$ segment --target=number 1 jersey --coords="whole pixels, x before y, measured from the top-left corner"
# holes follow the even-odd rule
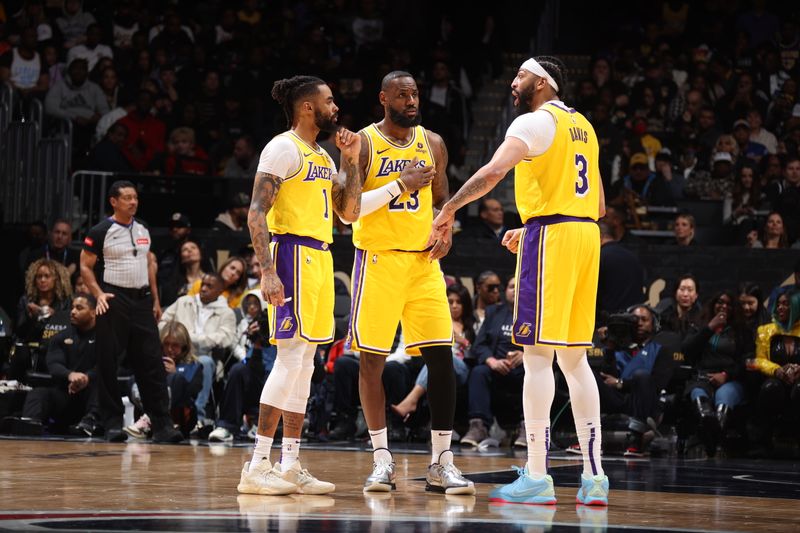
[[[598,142],[594,129],[586,118],[575,110],[567,107],[561,101],[551,101],[539,108],[550,113],[556,121],[555,137],[550,147],[542,155],[524,158],[515,168],[515,201],[523,223],[534,217],[558,214],[577,217],[585,217],[597,220],[599,216],[600,175],[598,166],[599,154]]]
[[[373,251],[400,250],[405,251],[421,251],[425,249],[430,232],[433,215],[431,186],[412,192],[405,192],[377,210],[353,223],[353,241],[356,248]],[[373,190],[399,178],[403,168],[417,157],[419,167],[436,165],[425,129],[421,125],[413,128],[410,141],[403,145],[389,139],[379,130],[375,123],[361,130],[369,144],[369,157],[363,191]]]
[[[267,220],[270,232],[277,234],[290,234],[309,237],[328,243],[332,243],[332,219],[334,215],[331,204],[332,177],[336,172],[336,166],[327,152],[321,147],[313,148],[291,131],[280,134],[292,140],[296,145],[300,155],[301,164],[299,168],[290,170],[290,174],[282,180],[280,190],[273,206],[267,214]]]

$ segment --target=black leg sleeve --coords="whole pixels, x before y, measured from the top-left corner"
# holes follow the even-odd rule
[[[452,430],[455,413],[456,395],[456,381],[452,358],[452,349],[448,346],[432,346],[421,348],[422,357],[427,366],[429,375],[427,395],[431,413],[431,429],[447,431]]]

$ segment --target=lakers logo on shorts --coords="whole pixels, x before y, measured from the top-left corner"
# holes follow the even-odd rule
[[[291,317],[285,317],[282,321],[279,330],[282,331],[290,331],[293,327],[293,318]]]
[[[528,337],[531,333],[531,324],[527,322],[521,324],[515,334],[518,337]]]

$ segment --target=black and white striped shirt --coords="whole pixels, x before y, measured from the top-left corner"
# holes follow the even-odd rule
[[[83,249],[98,256],[95,268],[95,274],[98,280],[120,287],[138,289],[149,285],[148,272],[148,254],[151,244],[151,239],[148,229],[139,221],[135,219],[128,225],[123,225],[109,217],[90,229],[84,241]]]

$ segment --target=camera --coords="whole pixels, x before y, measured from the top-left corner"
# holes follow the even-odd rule
[[[609,316],[607,326],[607,342],[617,348],[625,348],[630,346],[635,343],[636,334],[638,326],[638,318],[631,313],[618,313]]]
[[[268,315],[265,311],[261,311],[253,317],[251,323],[256,322],[258,325],[258,331],[254,333],[247,333],[247,337],[250,342],[254,344],[259,343],[263,345],[268,344],[269,340],[269,322]]]

